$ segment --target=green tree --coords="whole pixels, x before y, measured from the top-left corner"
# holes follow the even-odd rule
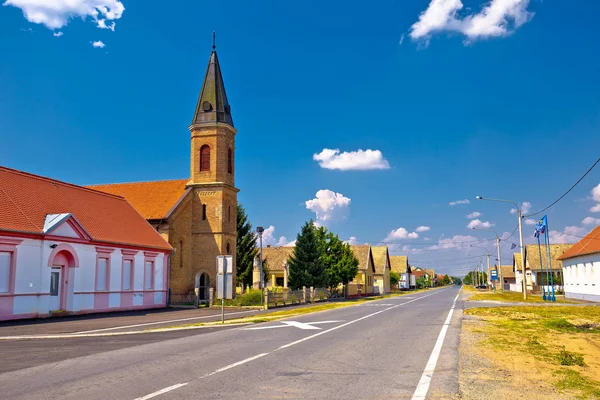
[[[297,236],[294,252],[289,261],[289,277],[288,284],[293,289],[297,289],[304,286],[323,287],[327,286],[328,282],[328,276],[326,267],[322,260],[320,244],[312,220],[303,225],[301,231]]]
[[[442,278],[441,283],[443,285],[449,285],[451,282],[450,278],[447,274]]]
[[[241,284],[247,287],[252,285],[252,278],[253,262],[257,252],[255,236],[252,230],[252,226],[248,219],[247,215],[244,208],[241,204],[237,204],[237,229],[236,252],[236,274],[237,284]]]
[[[424,288],[427,286],[429,286],[425,277],[426,276],[421,276],[416,280],[416,284],[418,288]]]
[[[337,287],[340,283],[345,285],[355,277],[358,271],[358,261],[351,250],[350,246],[342,241],[337,234],[335,234],[324,227],[315,228],[315,234],[319,243],[319,248],[321,255],[321,259],[325,266],[328,276],[328,285],[331,289]]]
[[[400,273],[393,271],[391,271],[390,274],[390,283],[391,287],[395,287],[400,281],[401,277]]]

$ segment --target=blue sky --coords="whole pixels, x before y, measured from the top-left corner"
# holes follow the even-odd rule
[[[491,233],[468,230],[468,213],[481,212],[480,223],[489,222],[498,233],[512,232],[517,222],[508,204],[475,201],[476,194],[531,203],[532,213],[549,204],[573,184],[598,157],[600,145],[600,30],[594,16],[600,14],[600,4],[586,1],[475,1],[443,0],[430,4],[429,0],[358,2],[301,2],[262,1],[259,5],[241,1],[216,2],[100,1],[117,12],[89,11],[88,0],[78,0],[79,7],[66,10],[61,0],[28,1],[7,0],[0,13],[0,164],[78,184],[108,183],[183,178],[189,176],[189,126],[211,49],[211,31],[217,30],[217,48],[236,127],[236,186],[253,224],[271,227],[269,241],[274,244],[292,241],[305,219],[315,218],[318,205],[333,204],[333,210],[319,210],[322,221],[343,238],[375,244],[388,238],[395,254],[407,254],[413,263],[456,274],[463,272],[465,253],[480,254],[481,250],[457,248],[457,243],[492,237]],[[600,183],[599,166],[582,183],[547,213],[555,241],[573,241],[563,231],[581,236],[599,223],[591,190]],[[345,170],[323,168],[312,156],[326,149],[339,149],[340,153],[371,149],[381,153],[331,155],[323,161],[328,166],[383,169]],[[504,262],[511,256],[509,241],[519,241],[516,234],[502,246]],[[467,198],[471,204],[448,205]],[[441,6],[443,19],[431,8]],[[524,227],[529,242],[532,226]]]

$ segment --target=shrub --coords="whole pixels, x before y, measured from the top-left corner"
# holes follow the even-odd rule
[[[237,295],[235,299],[227,301],[228,305],[245,306],[261,306],[263,299],[262,300],[263,294],[261,290],[248,290],[245,294]]]
[[[580,366],[585,366],[583,355],[576,353],[567,351],[564,345],[563,348],[557,356],[560,365],[569,366],[575,365]]]

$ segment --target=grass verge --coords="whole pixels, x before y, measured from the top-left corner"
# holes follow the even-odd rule
[[[466,300],[471,301],[490,301],[513,302],[542,303],[548,303],[543,300],[542,295],[533,295],[529,294],[526,300],[523,299],[523,294],[518,292],[498,292],[494,293],[492,292],[470,291],[470,292],[475,293]],[[562,295],[557,297],[556,304],[562,303],[566,303],[570,304],[575,303],[581,303],[570,300],[564,301]]]
[[[481,355],[492,362],[495,368],[510,372],[516,390],[524,384],[528,387],[547,387],[568,398],[600,399],[600,307],[594,306],[571,307],[565,306],[545,307],[533,306],[520,306],[516,307],[476,308],[465,310],[465,315],[476,317],[476,321],[464,321],[463,328],[482,335],[475,350]]]

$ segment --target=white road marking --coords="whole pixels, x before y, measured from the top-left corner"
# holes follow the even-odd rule
[[[75,332],[69,334],[75,335],[116,330],[146,326],[169,323],[187,321],[200,319],[215,318],[220,318],[220,314],[214,315],[197,317],[193,317],[178,319],[146,323],[133,325],[122,326],[107,328],[92,330]],[[248,311],[244,311],[229,313],[224,314],[227,315],[234,315],[250,313],[260,311],[258,310],[250,310]]]
[[[63,339],[67,338],[71,339],[76,338],[97,337],[118,336],[127,335],[146,334],[175,331],[201,329],[214,328],[229,328],[234,325],[229,324],[222,325],[215,325],[195,326],[171,328],[158,328],[150,330],[134,331],[101,333],[81,334],[67,334],[45,335],[35,335],[13,336],[0,336],[0,341],[7,340],[19,340],[42,339]],[[235,326],[248,325],[252,324],[251,322],[245,323],[235,324]]]
[[[312,325],[342,322],[344,321],[324,321],[312,322],[304,323],[296,321],[280,321],[285,325],[276,325],[262,326],[242,329],[245,330],[258,330],[279,328],[294,327],[305,330],[318,330],[323,329]]]
[[[460,289],[459,292],[455,298],[454,301],[438,337],[433,350],[427,363],[416,389],[412,397],[412,400],[425,400],[428,392],[429,388],[435,369],[443,344],[455,307],[458,298],[460,294]]]
[[[370,307],[387,306],[391,306],[395,304],[385,303],[376,303],[370,304],[372,303],[367,303],[365,304],[360,304],[357,306],[362,307]]]
[[[199,379],[202,379],[208,377],[235,367],[252,361],[265,356],[269,354],[270,353],[262,353],[255,356],[251,357],[248,358],[238,362],[230,364],[226,366],[204,375]]]
[[[144,396],[142,397],[137,398],[134,400],[146,400],[160,395],[179,388],[188,384],[189,383],[181,383],[174,385],[160,390]]]
[[[367,315],[346,323],[312,335],[307,337],[290,343],[286,345],[281,346],[269,353],[262,353],[235,363],[231,364],[199,377],[199,379],[203,379],[238,366],[266,356],[276,351],[284,349],[333,331],[376,315],[387,311],[431,296],[443,292],[441,290],[434,293],[411,300]],[[188,384],[186,383],[172,386],[141,398],[135,399],[136,400],[145,400],[160,394],[164,393],[163,391],[169,391]],[[456,303],[456,297],[454,301]]]
[[[276,351],[291,347],[295,345],[314,338],[349,325],[363,320],[398,307],[417,301],[422,299],[443,292],[438,290],[437,292],[415,299],[399,304],[395,305],[362,317],[337,326],[329,329],[301,339],[295,341],[281,346],[273,351]]]

